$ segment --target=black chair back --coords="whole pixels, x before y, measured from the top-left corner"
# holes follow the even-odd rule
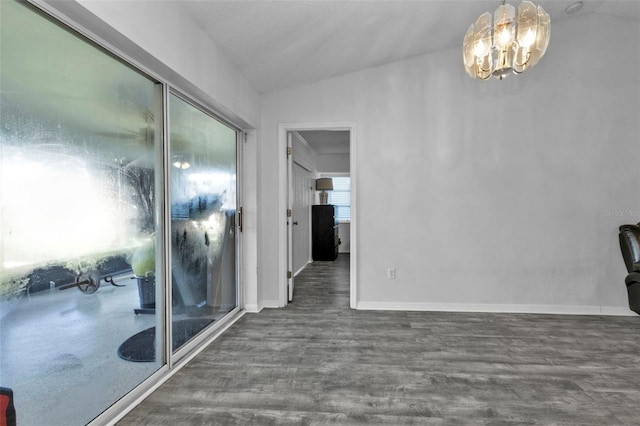
[[[625,264],[628,272],[640,272],[640,226],[636,225],[623,225],[618,229],[620,230],[619,235],[620,246]]]

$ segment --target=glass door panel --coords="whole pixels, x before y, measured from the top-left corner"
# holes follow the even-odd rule
[[[12,389],[18,424],[47,426],[86,424],[165,364],[162,348],[162,315],[154,315],[154,309],[163,305],[154,282],[162,282],[156,247],[162,239],[157,232],[162,176],[156,165],[161,160],[162,98],[159,85],[82,38],[46,18],[23,3],[0,0],[0,204],[0,387]]]
[[[173,94],[169,100],[170,122],[170,164],[172,295],[172,345],[174,352],[201,331],[237,306],[235,218],[236,208],[236,131]]]

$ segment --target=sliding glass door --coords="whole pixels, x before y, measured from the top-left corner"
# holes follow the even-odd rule
[[[168,86],[20,1],[0,0],[0,393],[12,396],[19,425],[84,425],[117,402],[112,411],[117,411],[122,398],[148,379],[158,380],[207,337],[207,333],[238,307],[236,239],[237,131],[182,96],[172,93]]]
[[[144,281],[156,280],[157,251],[161,237],[158,232],[162,175],[157,159],[162,157],[162,90],[158,83],[19,2],[1,1],[0,107],[1,111],[0,142],[1,165],[0,190],[1,211],[0,274],[0,386],[12,390],[19,425],[62,425],[85,424],[165,364],[161,351],[157,357],[155,347],[163,342],[162,315],[137,315],[135,309],[161,307],[154,288],[144,289]]]
[[[175,352],[188,341],[210,324],[219,319],[237,306],[236,257],[236,131],[173,93],[169,101],[170,121],[171,125],[170,140],[171,265],[173,306],[172,311],[172,348]]]

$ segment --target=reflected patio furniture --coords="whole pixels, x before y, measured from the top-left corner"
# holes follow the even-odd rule
[[[105,275],[97,275],[94,273],[82,273],[78,274],[74,282],[63,285],[57,288],[60,290],[65,290],[70,288],[77,287],[82,292],[86,294],[91,294],[96,292],[100,286],[100,281],[103,280],[113,286],[119,287],[123,287],[126,285],[114,283],[114,276],[130,273],[131,269],[120,271],[112,273]]]
[[[132,273],[131,265],[127,262],[125,254],[121,254],[104,257],[97,265],[93,265],[88,261],[89,257],[78,261],[78,265],[76,270],[77,274],[74,281],[58,286],[58,290],[64,290],[75,287],[85,294],[91,294],[96,292],[99,288],[102,280],[116,287],[124,287],[125,285],[116,283],[113,278]],[[98,253],[97,256],[105,256]]]
[[[221,237],[217,243],[213,243],[213,236],[210,237],[210,230],[203,230],[198,222],[189,220],[172,220],[172,227],[175,231],[172,240],[174,257],[172,262],[173,268],[173,293],[181,296],[187,315],[193,317],[208,315],[212,315],[222,307],[229,305],[235,306],[235,292],[226,291],[224,282],[230,282],[235,289],[235,210],[219,210],[220,227],[216,232]]]

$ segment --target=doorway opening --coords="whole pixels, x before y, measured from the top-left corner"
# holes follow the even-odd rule
[[[312,219],[314,207],[320,204],[320,197],[316,190],[316,178],[349,177],[349,193],[335,194],[333,201],[341,194],[343,207],[335,207],[334,212],[340,211],[341,217],[336,213],[336,232],[340,242],[337,252],[349,257],[350,307],[355,310],[356,304],[357,243],[356,234],[357,212],[356,199],[356,132],[355,123],[304,123],[279,125],[279,144],[282,151],[287,153],[280,162],[280,208],[285,221],[281,222],[280,232],[279,299],[279,306],[284,307],[292,300],[295,289],[295,275],[303,270],[313,259],[312,243],[313,239]]]

